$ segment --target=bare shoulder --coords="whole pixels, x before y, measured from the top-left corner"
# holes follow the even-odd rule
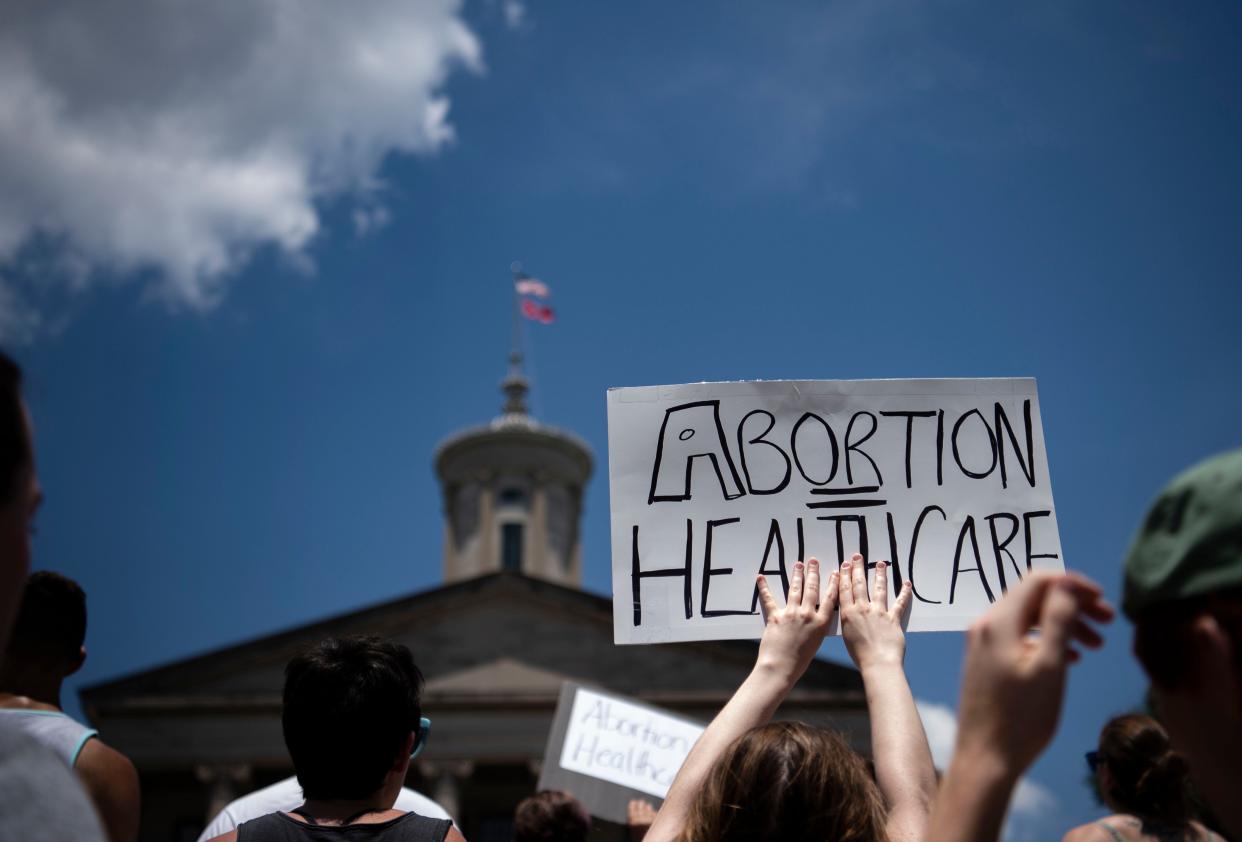
[[[236,830],[232,830],[208,840],[208,842],[236,842],[237,836]]]
[[[76,761],[75,768],[86,777],[113,777],[132,778],[136,784],[137,774],[131,761],[124,755],[107,745],[98,738],[92,738],[85,743]]]
[[[1063,835],[1062,842],[1100,842],[1111,838],[1107,831],[1099,826],[1098,821],[1074,827]]]
[[[465,842],[465,839],[455,826],[451,826],[445,838],[445,842]]]
[[[99,811],[111,842],[133,842],[137,838],[140,808],[140,786],[136,769],[128,758],[96,738],[91,738],[83,747],[74,767]]]
[[[75,767],[92,793],[136,804],[139,792],[139,783],[136,769],[127,757],[95,737],[87,741],[78,757]]]

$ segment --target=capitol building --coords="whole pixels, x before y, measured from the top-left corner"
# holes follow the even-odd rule
[[[642,646],[614,646],[611,598],[582,590],[581,513],[595,458],[584,440],[532,417],[527,408],[528,385],[516,355],[502,384],[502,413],[488,423],[460,431],[434,449],[434,468],[443,499],[443,547],[422,547],[425,565],[440,555],[444,580],[439,586],[88,687],[80,692],[83,712],[105,740],[134,760],[142,783],[142,840],[193,842],[211,817],[230,800],[293,774],[280,725],[283,670],[291,656],[328,635],[377,633],[409,646],[426,678],[423,710],[434,722],[433,740],[411,769],[407,784],[443,804],[470,842],[510,842],[515,804],[534,791],[562,682],[569,680],[629,696],[705,722],[719,710],[752,667],[756,647],[752,641],[693,642]],[[869,732],[861,676],[851,667],[817,659],[776,715],[841,729],[865,753]],[[599,822],[597,838],[623,838],[618,827]],[[592,565],[609,565],[609,559],[589,559]]]

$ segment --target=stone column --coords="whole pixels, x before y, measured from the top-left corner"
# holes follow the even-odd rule
[[[419,768],[420,772],[431,788],[430,796],[450,815],[456,824],[462,821],[461,783],[473,773],[473,764],[468,760],[455,762],[421,762]]]
[[[555,560],[549,556],[547,540],[547,505],[545,487],[546,477],[537,471],[532,478],[532,491],[526,539],[526,552],[523,572],[555,581],[561,581],[560,571],[556,567]]]
[[[200,764],[194,768],[196,779],[205,785],[207,796],[207,808],[205,824],[209,823],[231,802],[246,793],[251,777],[251,767],[247,764]]]
[[[495,499],[494,478],[489,476],[481,481],[479,525],[479,543],[478,548],[468,568],[471,576],[497,571],[502,568],[499,549],[498,527],[495,518]]]

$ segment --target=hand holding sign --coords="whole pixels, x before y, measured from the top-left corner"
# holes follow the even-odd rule
[[[795,563],[787,601],[783,608],[778,605],[763,575],[756,578],[766,623],[760,646],[756,669],[764,671],[775,680],[792,686],[807,668],[826,635],[837,603],[839,576],[835,571],[829,576],[826,594],[820,595],[820,566],[817,559],[811,557],[804,566],[801,562]]]
[[[901,666],[904,660],[905,639],[901,623],[910,603],[912,586],[909,580],[902,584],[898,595],[891,609],[887,605],[887,562],[879,562],[876,567],[873,599],[868,598],[865,565],[861,555],[855,553],[850,560],[842,564],[842,573],[849,585],[840,591],[842,637],[852,660],[864,671],[874,665],[889,664]]]
[[[911,597],[904,587],[891,609],[887,607],[887,565],[877,564],[875,602],[867,598],[864,560],[857,554],[828,576],[826,587],[821,594],[821,566],[817,559],[793,563],[785,606],[778,603],[763,575],[755,580],[765,621],[755,668],[695,744],[677,776],[645,842],[670,842],[680,838],[693,813],[691,804],[709,790],[706,783],[717,764],[730,764],[729,753],[743,734],[768,722],[804,672],[829,629],[840,596],[843,630],[850,652],[861,667],[870,712],[876,780],[888,808],[887,839],[919,839],[936,786],[930,752],[902,666],[905,640],[900,621]],[[735,809],[765,809],[761,803],[744,805]],[[771,785],[771,781],[754,781],[755,787]],[[854,791],[843,782],[840,792]],[[767,768],[761,761],[748,768]]]

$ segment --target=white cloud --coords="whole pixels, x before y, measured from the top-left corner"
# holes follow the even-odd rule
[[[82,0],[12,5],[0,30],[0,265],[16,266],[22,254],[47,243],[89,269],[76,283],[87,286],[103,274],[121,277],[143,272],[155,294],[173,306],[207,309],[221,298],[226,278],[258,248],[271,245],[301,260],[321,224],[315,201],[344,194],[363,197],[367,231],[387,218],[372,198],[379,168],[387,153],[431,153],[454,138],[442,85],[455,67],[482,68],[480,43],[459,16],[461,0],[371,0],[362,4],[321,0],[252,0],[246,3],[205,3],[194,0],[129,0],[122,15],[114,6]],[[22,311],[10,288],[0,296],[0,339],[12,339]]]
[[[1048,838],[1057,828],[1046,824],[1046,820],[1057,808],[1057,800],[1051,791],[1043,785],[1025,777],[1020,780],[1011,800],[1002,838],[1007,842],[1030,842]],[[955,745],[957,725],[954,711],[946,706],[919,700],[917,704],[935,764],[942,771],[946,771]]]

